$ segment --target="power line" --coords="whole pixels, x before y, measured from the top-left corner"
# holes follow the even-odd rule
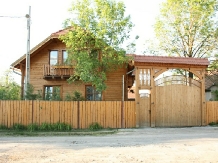
[[[1,16],[0,14],[0,17],[7,18],[24,18],[26,16]]]

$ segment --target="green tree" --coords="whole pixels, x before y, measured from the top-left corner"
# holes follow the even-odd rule
[[[27,86],[27,90],[25,92],[25,99],[28,100],[42,100],[43,99],[42,96],[42,90],[38,90],[36,95],[34,92],[34,88],[32,84],[28,83]]]
[[[130,16],[125,16],[125,6],[123,2],[119,2],[112,0],[74,0],[71,9],[69,10],[72,14],[72,18],[66,20],[65,25],[66,29],[69,26],[67,34],[60,37],[66,44],[68,51],[68,57],[75,65],[75,75],[70,78],[70,80],[82,80],[83,82],[92,83],[93,87],[94,85],[98,91],[102,91],[106,89],[106,75],[108,72],[116,70],[119,67],[124,65],[128,62],[129,58],[125,55],[126,53],[125,49],[123,48],[128,39],[130,39],[130,32],[133,26],[132,22],[130,20]],[[130,43],[129,45],[126,45],[129,49],[129,46],[134,47],[134,43]]]
[[[217,48],[217,28],[218,22],[216,17],[215,19],[217,0],[167,0],[162,6],[160,15],[156,22],[155,26],[155,30],[156,36],[159,42],[159,49],[163,50],[169,55],[184,57],[207,57],[214,53]]]
[[[12,77],[12,73],[9,69],[8,71],[6,71],[4,75],[0,80],[0,100],[19,100],[20,98],[21,89],[19,85],[16,83]]]

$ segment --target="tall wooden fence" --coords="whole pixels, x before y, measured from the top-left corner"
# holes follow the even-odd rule
[[[207,124],[209,124],[211,122],[217,122],[218,124],[218,102],[216,101],[210,101],[208,102],[207,103]]]
[[[125,101],[122,108],[122,101],[94,101],[78,102],[56,101],[0,101],[0,125],[5,125],[9,127],[13,126],[13,124],[17,123],[21,124],[26,125],[34,123],[41,124],[44,122],[50,123],[63,122],[69,124],[74,128],[87,128],[93,122],[97,122],[105,128],[109,127],[112,128],[130,128],[136,126],[136,118],[135,111],[136,113],[135,105],[135,101]],[[218,122],[218,102],[212,101],[207,102],[207,125],[211,122]]]
[[[92,122],[97,122],[105,128],[109,127],[112,128],[130,128],[136,126],[135,103],[134,101],[125,101],[122,106],[122,101],[81,101],[77,102],[57,101],[0,101],[0,124],[9,127],[13,126],[13,124],[17,123],[25,125],[32,124],[32,123],[41,124],[45,122],[48,123],[55,123],[57,122],[70,124],[74,128],[88,128]]]

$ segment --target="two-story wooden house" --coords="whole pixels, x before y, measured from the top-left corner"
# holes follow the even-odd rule
[[[35,92],[39,91],[42,92],[44,99],[49,99],[54,94],[64,100],[67,94],[76,91],[80,92],[84,96],[86,100],[102,100],[107,101],[122,100],[124,91],[125,100],[127,100],[127,83],[124,87],[125,89],[123,92],[123,74],[126,81],[126,75],[129,70],[127,66],[119,69],[114,72],[108,74],[106,83],[108,88],[102,92],[97,92],[91,84],[79,82],[68,84],[67,80],[74,72],[74,67],[64,64],[67,58],[66,46],[59,38],[60,35],[65,33],[65,30],[60,30],[60,31],[53,33],[48,37],[36,46],[30,51],[30,84],[34,86]],[[26,55],[24,55],[10,65],[21,72],[22,76],[21,79],[22,95],[23,97],[24,91],[25,74],[26,64]],[[133,80],[129,82],[132,84]]]

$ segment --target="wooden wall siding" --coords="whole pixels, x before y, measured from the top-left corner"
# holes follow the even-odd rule
[[[122,99],[122,95],[123,79],[123,75],[126,76],[127,70],[127,68],[123,67],[124,68],[120,68],[113,72],[107,74],[107,80],[106,82],[107,88],[104,93],[104,100],[109,101],[121,101]],[[125,100],[127,100],[127,86],[125,83],[125,92],[124,97],[125,95]]]
[[[74,128],[88,128],[92,122],[97,122],[105,128],[121,128],[121,107],[122,101],[84,101],[80,102],[58,101],[0,101],[0,124],[9,127],[13,126],[13,124],[17,123],[21,124],[26,125],[34,123],[41,124],[44,122],[50,123],[54,123],[58,122],[70,124]],[[124,101],[124,111],[123,115],[124,124],[123,128],[130,128],[135,127],[136,123],[135,122],[135,101]]]
[[[67,79],[51,79],[45,80],[44,77],[43,73],[44,69],[44,65],[49,65],[49,50],[58,50],[58,61],[60,65],[62,61],[62,50],[65,50],[66,48],[65,44],[60,41],[56,39],[45,47],[32,56],[30,62],[31,62],[30,67],[30,83],[34,86],[36,94],[38,90],[43,90],[43,86],[46,85],[60,85],[62,90],[62,100],[68,94],[66,93],[71,93],[71,95],[74,91],[78,91],[81,92],[84,97],[85,95],[85,84],[79,83],[81,84],[75,83],[70,84],[65,80]],[[122,99],[122,75],[126,75],[127,69],[125,68],[121,68],[113,72],[108,74],[106,83],[107,85],[107,89],[103,94],[103,100],[106,101],[121,101]],[[125,97],[127,97],[127,90],[125,93]]]
[[[156,99],[157,99],[155,103],[156,105],[156,125],[157,127],[184,126],[200,126],[201,124],[201,101],[200,88],[194,86],[174,85],[170,85],[166,86],[157,86],[156,89]]]
[[[218,102],[216,101],[209,101],[206,103],[207,109],[207,124],[208,124],[212,122],[218,122]]]

